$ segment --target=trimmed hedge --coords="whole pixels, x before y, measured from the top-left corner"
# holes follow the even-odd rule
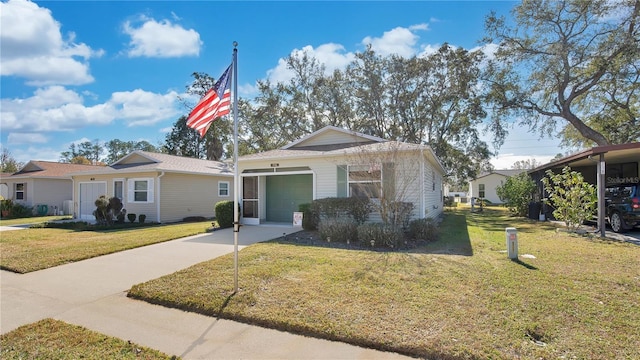
[[[220,228],[227,228],[233,226],[234,218],[234,214],[233,209],[234,205],[234,201],[224,200],[226,201],[221,201],[215,204],[215,210],[216,220]]]

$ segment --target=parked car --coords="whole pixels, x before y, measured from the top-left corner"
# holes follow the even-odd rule
[[[634,227],[640,225],[640,184],[617,184],[607,186],[605,190],[605,202],[607,210],[607,218],[611,227],[614,232],[624,232]]]

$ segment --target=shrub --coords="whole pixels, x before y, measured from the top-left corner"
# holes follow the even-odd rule
[[[331,218],[348,217],[358,224],[366,222],[372,209],[372,206],[368,198],[360,198],[351,197],[347,198],[326,198],[314,200],[310,209],[313,217],[313,221],[319,222],[324,219]]]
[[[434,241],[437,237],[438,231],[437,227],[433,219],[415,219],[409,223],[409,235],[411,239],[416,240]]]
[[[504,203],[505,206],[513,213],[518,216],[527,216],[529,204],[536,187],[534,182],[525,171],[517,175],[509,177],[506,181],[496,188],[496,192],[499,197]]]
[[[333,218],[329,219],[324,219],[319,223],[318,228],[319,233],[322,239],[328,241],[345,243],[348,241],[355,241],[357,238],[357,225],[352,219],[342,219]]]
[[[18,203],[14,203],[10,211],[12,219],[13,218],[23,218],[32,217],[33,215],[33,208]]]
[[[233,205],[234,207],[234,201],[224,200],[226,201],[221,201],[215,204],[215,210],[216,220],[220,228],[227,228],[233,226],[234,218]]]
[[[134,213],[128,213],[127,216],[128,220],[132,223],[135,222],[136,216],[138,216]]]
[[[138,219],[140,223],[144,223],[146,219],[146,215],[144,214],[140,214],[138,217]]]
[[[191,216],[183,218],[183,222],[200,222],[208,220],[203,216]]]
[[[8,199],[3,199],[1,200],[0,201],[0,210],[4,215],[2,216],[11,216],[11,211],[13,207],[13,203],[12,200]]]
[[[597,200],[596,190],[594,186],[585,182],[581,173],[573,171],[568,167],[564,167],[560,174],[554,174],[551,170],[546,171],[547,177],[542,179],[545,189],[554,208],[553,214],[557,220],[564,221],[568,229],[574,231],[587,219],[588,219],[595,213]]]
[[[311,204],[308,203],[304,204],[299,204],[299,211],[303,213],[302,228],[305,230],[311,230],[309,231],[317,230],[318,226],[318,221],[311,208]]]
[[[124,220],[126,215],[126,211],[125,209],[121,209],[123,210],[119,212],[117,216],[117,222],[120,223],[124,223]]]
[[[374,223],[368,223],[366,224],[362,224],[357,227],[357,231],[358,241],[364,246],[380,247],[382,246],[392,248],[398,248],[398,246],[404,239],[404,235],[400,227],[386,224]]]

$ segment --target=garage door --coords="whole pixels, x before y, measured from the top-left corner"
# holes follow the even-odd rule
[[[270,176],[266,177],[266,220],[274,222],[287,222],[289,223],[293,221],[293,213],[299,210],[298,205],[306,203],[310,203],[313,198],[313,194],[312,190],[313,184],[313,179],[311,174],[302,174],[298,175],[288,175]]]
[[[95,204],[96,199],[103,195],[106,195],[106,182],[93,182],[91,183],[80,183],[79,186],[80,191],[79,198],[79,216],[81,220],[94,221],[93,211],[96,209]]]

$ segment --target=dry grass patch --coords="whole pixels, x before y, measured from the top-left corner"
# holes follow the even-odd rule
[[[411,252],[380,252],[312,247],[280,242],[260,243],[240,251],[240,291],[233,296],[233,257],[228,256],[202,263],[156,280],[134,286],[128,296],[168,306],[324,338],[427,358],[449,359],[500,358],[578,358],[605,359],[640,358],[640,268],[640,248],[631,244],[607,242],[556,232],[553,227],[528,220],[510,218],[502,211],[487,210],[479,215],[458,211],[447,214],[441,228],[441,240]],[[516,226],[519,231],[520,254],[534,254],[536,259],[521,258],[517,263],[507,259],[504,232],[505,226]]]
[[[93,231],[77,231],[65,229],[43,228],[32,228],[21,230],[2,232],[0,236],[0,244],[2,251],[0,255],[0,269],[21,273],[25,273],[125,250],[193,235],[204,233],[211,225],[210,221],[203,222],[184,223],[165,225],[159,225],[141,228]]]
[[[158,351],[137,345],[133,343],[101,334],[82,327],[68,324],[61,321],[50,319],[45,319],[38,322],[20,327],[6,334],[0,336],[0,358],[5,359],[133,359],[176,359]]]

